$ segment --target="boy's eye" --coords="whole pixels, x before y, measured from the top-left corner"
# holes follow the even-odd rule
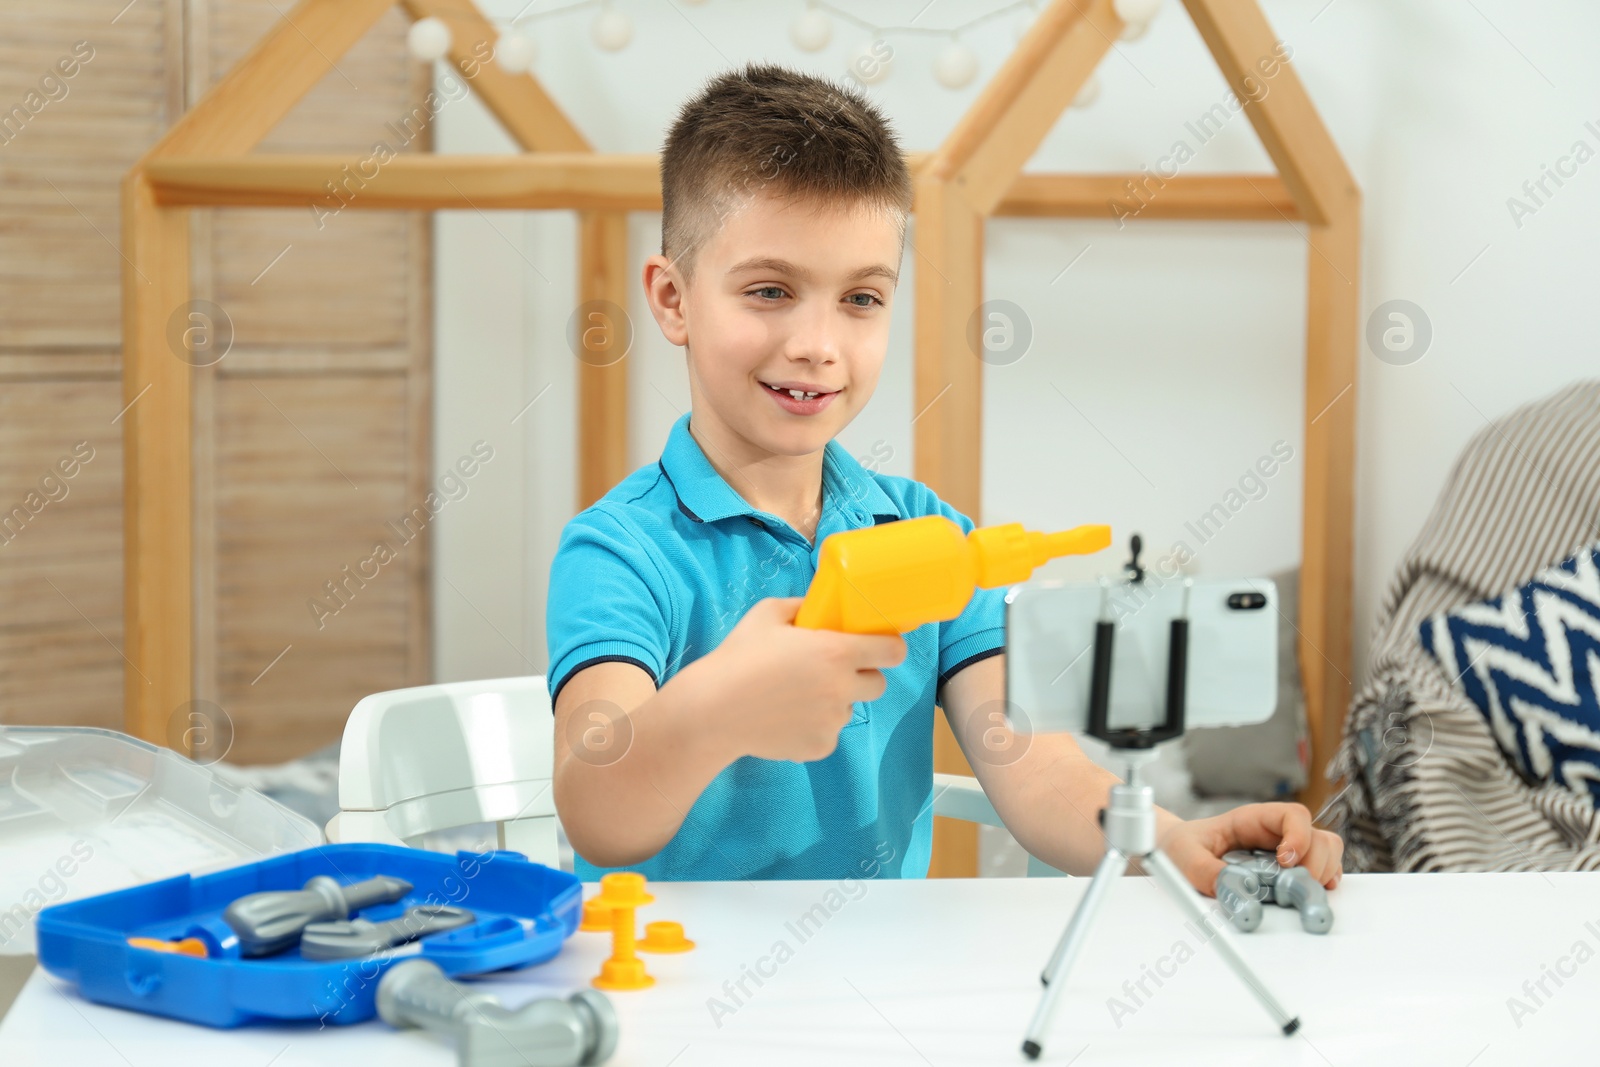
[[[862,308],[869,308],[875,306],[883,306],[883,301],[872,293],[862,292],[848,295],[845,299],[854,306]],[[755,296],[765,301],[775,301],[783,299],[787,294],[783,288],[778,286],[766,286],[750,291],[747,295]]]

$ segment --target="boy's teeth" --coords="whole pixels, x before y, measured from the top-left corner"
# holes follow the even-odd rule
[[[812,392],[806,392],[799,390],[791,389],[786,391],[795,399],[808,399],[813,398],[820,394]]]

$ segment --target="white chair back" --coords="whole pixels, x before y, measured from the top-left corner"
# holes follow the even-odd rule
[[[526,854],[530,859],[554,868],[561,866],[553,792],[553,714],[544,675],[421,686],[365,696],[352,711],[342,739],[339,780],[340,813],[327,829],[330,839],[416,845],[423,835],[481,823],[495,824],[498,846]]]

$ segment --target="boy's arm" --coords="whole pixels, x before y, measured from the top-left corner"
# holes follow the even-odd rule
[[[1069,733],[1016,734],[1003,719],[1006,655],[1001,653],[971,664],[946,680],[941,703],[952,729],[979,782],[1007,828],[1029,853],[1070,874],[1091,874],[1105,850],[1096,814],[1108,801],[1110,787],[1120,779],[1088,758]],[[1165,832],[1176,818],[1158,808],[1158,830]]]
[[[695,801],[721,770],[742,756],[801,762],[823,759],[834,751],[855,702],[877,700],[887,687],[881,670],[903,662],[907,646],[901,636],[858,635],[800,628],[792,624],[802,598],[766,598],[753,605],[715,649],[685,666],[657,690],[649,673],[629,662],[598,662],[559,682],[555,711],[554,797],[560,820],[575,851],[596,866],[628,866],[653,857],[674,837]]]
[[[693,700],[696,674],[691,664],[659,690],[648,673],[630,662],[604,662],[578,671],[560,690],[555,707],[555,760],[552,789],[562,824],[576,852],[598,867],[632,866],[651,857],[675,835],[693,804],[716,775],[740,755],[729,731],[719,729],[704,700]]]
[[[1105,851],[1097,816],[1118,778],[1088,758],[1069,733],[1015,734],[1004,721],[1005,657],[1002,653],[974,663],[947,679],[943,689],[943,706],[952,730],[987,796],[1010,831],[1029,853],[1070,874],[1090,874]],[[1298,803],[1248,804],[1213,818],[1185,821],[1157,806],[1157,841],[1200,892],[1212,894],[1225,851],[1243,848],[1275,849],[1282,866],[1304,865],[1323,884],[1332,889],[1340,877],[1343,842],[1336,834],[1313,828],[1308,810]]]

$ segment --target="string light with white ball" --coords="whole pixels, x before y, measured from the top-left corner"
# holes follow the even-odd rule
[[[1020,39],[1030,30],[1044,0],[1016,0],[954,27],[940,28],[909,25],[882,25],[860,16],[860,5],[853,11],[825,0],[806,0],[804,8],[790,25],[790,41],[803,52],[820,52],[833,38],[833,20],[851,23],[863,33],[850,36],[856,43],[847,49],[844,59],[845,73],[861,85],[880,85],[894,71],[895,38],[917,35],[947,37],[949,42],[938,52],[930,69],[936,83],[955,92],[971,85],[980,74],[981,62],[977,53],[961,39],[974,28],[993,19],[1010,20],[1015,38]],[[1163,0],[1114,0],[1115,11],[1124,24],[1123,39],[1132,40],[1145,34]],[[1073,107],[1086,107],[1099,96],[1099,79],[1091,78],[1073,102]]]
[[[816,52],[827,46],[832,37],[832,23],[827,14],[808,4],[806,8],[790,25],[790,39],[795,46],[804,52]]]
[[[514,31],[509,31],[498,35],[494,53],[495,60],[502,69],[508,73],[515,74],[526,73],[530,71],[537,57],[537,49],[534,40]]]
[[[788,26],[789,42],[800,52],[818,54],[837,42],[845,45],[840,61],[845,75],[862,86],[879,86],[896,70],[894,38],[931,35],[948,39],[937,52],[930,68],[935,83],[956,92],[971,87],[981,72],[982,60],[962,36],[992,19],[1009,19],[1014,37],[1019,40],[1030,30],[1044,0],[1016,0],[954,27],[939,28],[909,25],[879,25],[827,0],[807,0]],[[498,34],[493,59],[502,70],[510,74],[531,73],[538,56],[537,42],[518,25],[591,7],[599,8],[588,28],[591,41],[600,51],[620,52],[631,43],[634,33],[633,17],[613,6],[612,0],[582,0],[554,10],[517,16]],[[453,42],[446,21],[430,15],[413,23],[407,34],[407,52],[420,61],[437,61],[448,56]],[[1113,0],[1113,10],[1124,25],[1120,38],[1132,41],[1144,36],[1164,0]],[[1101,93],[1098,76],[1091,76],[1070,105],[1079,109],[1091,105]],[[835,32],[835,21],[851,24],[857,30],[839,38]],[[707,7],[710,0],[668,0],[694,7]]]
[[[957,38],[952,38],[951,42],[942,49],[935,61],[933,70],[935,78],[943,87],[954,90],[960,89],[971,83],[977,74],[979,63],[977,54]]]
[[[443,20],[435,16],[430,16],[414,21],[407,32],[406,44],[409,54],[416,59],[427,62],[439,60],[448,54],[452,39],[450,29]]]
[[[619,51],[631,41],[633,30],[631,18],[626,14],[611,8],[609,4],[603,4],[601,12],[597,15],[591,27],[591,37],[596,45],[606,51]]]
[[[881,83],[888,77],[892,67],[894,53],[892,47],[881,37],[875,37],[854,49],[847,66],[847,73],[861,85],[873,85]]]

